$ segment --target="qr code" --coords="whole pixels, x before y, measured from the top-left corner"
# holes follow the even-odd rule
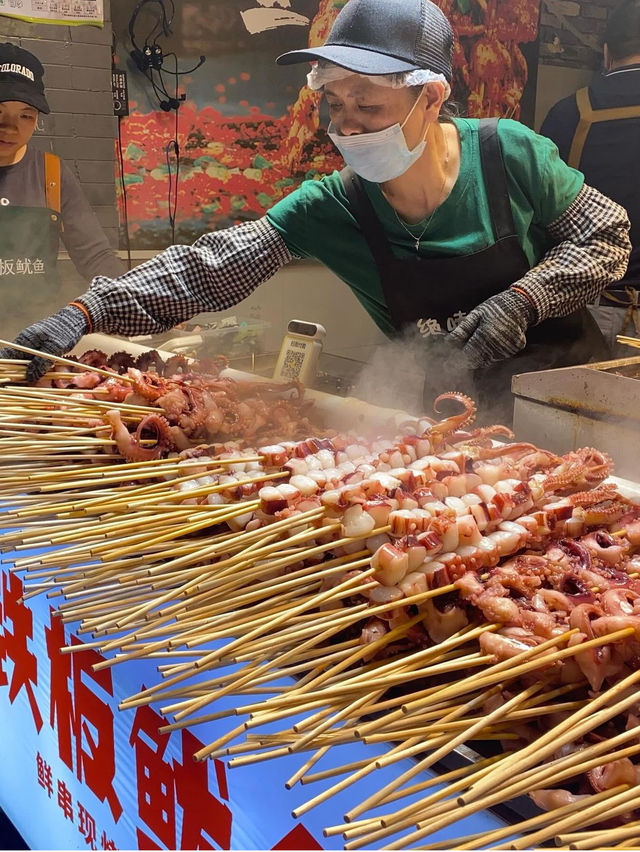
[[[299,375],[304,363],[305,353],[288,350],[283,363],[281,374],[283,378],[296,379]]]

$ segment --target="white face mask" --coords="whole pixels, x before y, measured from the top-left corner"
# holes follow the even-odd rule
[[[421,156],[426,146],[426,137],[410,151],[402,130],[418,103],[418,98],[402,123],[398,123],[379,131],[349,135],[340,135],[332,131],[330,124],[328,131],[329,136],[340,152],[345,162],[361,177],[374,183],[383,183],[398,177],[406,172]]]

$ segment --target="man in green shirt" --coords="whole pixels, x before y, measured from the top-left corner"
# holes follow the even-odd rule
[[[130,335],[163,331],[203,310],[222,310],[238,302],[294,257],[316,257],[343,279],[385,334],[409,333],[428,342],[426,396],[451,388],[443,385],[442,358],[463,363],[456,388],[474,393],[495,417],[510,415],[495,403],[509,403],[511,373],[584,361],[605,354],[602,338],[584,306],[624,273],[630,249],[628,217],[621,207],[583,183],[582,176],[562,163],[553,144],[513,121],[451,119],[445,102],[450,92],[452,29],[440,9],[429,0],[350,0],[338,15],[324,46],[285,54],[279,63],[312,62],[309,87],[324,90],[331,119],[329,133],[349,168],[301,186],[259,220],[202,236],[193,246],[173,246],[118,279],[95,278],[89,290],[71,305],[21,333],[16,341],[47,353],[67,352],[89,329]],[[31,363],[29,375],[36,376],[45,368],[41,357]]]

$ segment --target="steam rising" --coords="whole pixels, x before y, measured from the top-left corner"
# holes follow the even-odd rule
[[[482,424],[503,423],[511,426],[513,414],[513,398],[510,392],[510,376],[505,376],[503,371],[494,370],[490,367],[483,371],[482,388],[478,384],[476,372],[470,368],[464,354],[443,337],[424,339],[414,332],[409,332],[377,348],[356,379],[352,394],[374,405],[401,409],[413,414],[434,417],[433,402],[439,394],[451,391],[458,391],[471,397],[478,405],[477,423]],[[453,410],[455,404],[445,400],[439,407],[445,414]]]

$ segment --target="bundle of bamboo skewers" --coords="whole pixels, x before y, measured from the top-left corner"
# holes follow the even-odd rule
[[[624,730],[604,742],[596,738],[578,751],[561,752],[563,747],[615,720],[637,704],[638,670],[591,698],[582,683],[551,684],[543,674],[562,661],[634,635],[630,626],[573,646],[571,629],[499,663],[479,649],[478,637],[501,626],[478,619],[437,644],[407,650],[411,629],[425,617],[421,610],[367,645],[360,644],[359,629],[375,614],[389,613],[390,605],[354,601],[361,592],[376,585],[366,539],[389,531],[387,526],[352,537],[320,507],[251,530],[233,531],[228,525],[260,501],[193,503],[175,485],[206,473],[211,480],[187,492],[192,501],[228,490],[215,478],[236,466],[260,462],[260,455],[190,460],[171,458],[125,464],[116,453],[108,428],[90,423],[109,406],[134,423],[150,409],[74,397],[48,389],[6,385],[0,389],[0,491],[4,508],[0,546],[5,550],[52,548],[38,555],[14,559],[15,570],[24,572],[25,599],[43,593],[55,601],[60,618],[90,640],[64,649],[67,654],[94,647],[107,656],[98,669],[143,657],[157,660],[162,680],[121,703],[122,710],[153,703],[174,720],[165,731],[237,714],[245,719],[197,753],[196,758],[227,757],[230,766],[241,766],[294,753],[309,754],[287,784],[330,783],[294,810],[296,817],[381,768],[415,756],[415,764],[326,829],[326,835],[344,834],[348,850],[381,843],[391,849],[436,840],[423,848],[438,848],[437,832],[468,815],[536,789],[553,787],[588,771],[640,754],[637,729]],[[590,827],[640,808],[640,792],[627,781],[487,835],[462,837],[446,843],[457,848],[528,848],[554,839],[565,848],[587,849],[602,846],[602,833]],[[465,743],[492,741],[507,745],[507,750],[426,781],[423,774]],[[329,769],[317,768],[330,748],[352,742],[390,744],[386,754]],[[607,831],[607,845],[640,843],[640,821]],[[562,719],[522,747],[515,728],[560,715]],[[401,599],[405,608],[455,591],[447,585]],[[259,474],[249,468],[241,486],[287,478],[287,471]],[[25,365],[0,364],[0,384],[18,381]],[[217,710],[214,702],[228,694],[239,702],[232,710]],[[276,722],[286,725],[274,734],[259,730]],[[417,793],[425,795],[408,805],[395,804]],[[401,645],[405,652],[384,656]],[[282,687],[283,675],[296,678]]]
[[[636,348],[640,348],[640,340],[639,338],[623,335],[616,335],[616,341],[621,344],[627,345]]]

